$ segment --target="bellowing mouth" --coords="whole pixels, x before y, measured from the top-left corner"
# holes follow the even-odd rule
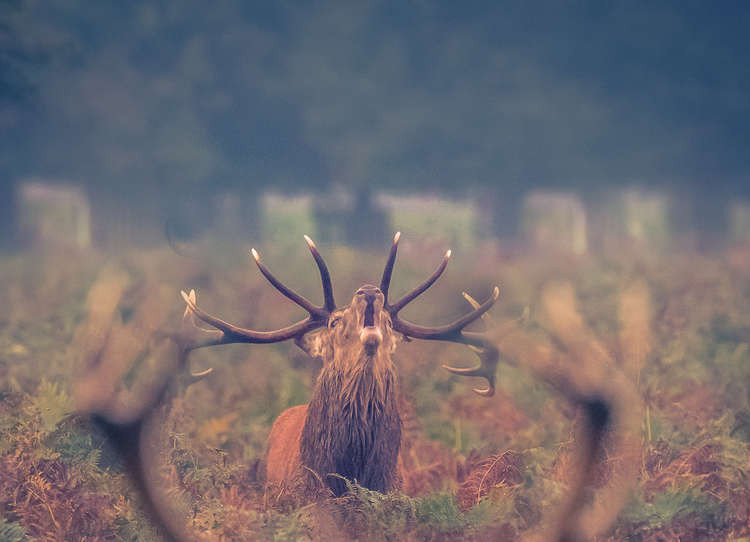
[[[360,332],[360,339],[364,347],[365,353],[369,356],[374,355],[382,342],[383,337],[380,329],[375,322],[375,306],[376,296],[372,294],[365,294],[365,303],[363,327]]]
[[[365,310],[364,317],[364,327],[374,327],[374,303],[370,300],[368,300]]]

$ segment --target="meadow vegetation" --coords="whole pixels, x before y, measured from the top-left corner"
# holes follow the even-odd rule
[[[495,397],[479,397],[470,390],[481,383],[448,374],[440,365],[472,365],[476,359],[466,347],[416,341],[402,343],[396,354],[405,431],[402,452],[405,468],[404,491],[386,495],[367,490],[351,480],[347,496],[299,507],[290,495],[264,496],[259,458],[272,423],[285,408],[307,402],[320,365],[289,344],[223,346],[196,351],[191,358],[192,371],[213,368],[211,375],[192,385],[176,374],[154,448],[161,485],[189,526],[205,540],[519,540],[534,533],[566,496],[579,419],[578,411],[523,365],[500,362]],[[490,242],[465,251],[458,247],[444,277],[402,316],[428,324],[446,322],[469,310],[461,291],[483,299],[497,283],[502,292],[492,314],[499,326],[509,321],[540,345],[554,344],[549,287],[571,298],[578,336],[605,352],[609,361],[630,379],[639,397],[636,473],[614,524],[597,540],[750,540],[750,249],[723,250],[708,254],[674,249],[657,254],[626,250],[593,257],[531,251],[504,252]],[[241,326],[273,330],[305,315],[263,280],[242,246],[226,250],[196,244],[185,257],[168,249],[134,250],[119,254],[30,252],[2,257],[0,266],[0,541],[43,540],[161,540],[160,530],[149,521],[120,459],[101,430],[79,411],[83,402],[96,403],[100,389],[79,390],[93,352],[123,369],[120,385],[125,400],[170,362],[162,334],[178,329],[184,307],[178,291],[196,288],[201,307]],[[359,284],[378,281],[387,251],[365,252],[341,246],[320,246],[333,275],[338,304],[346,303]],[[264,259],[280,279],[317,302],[320,289],[314,264],[301,240],[290,246],[258,246]],[[390,290],[398,296],[430,274],[446,247],[439,244],[404,242]],[[600,488],[609,484],[618,456],[607,447],[590,483]]]

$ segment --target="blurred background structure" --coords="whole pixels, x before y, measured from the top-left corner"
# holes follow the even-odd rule
[[[77,210],[49,211],[79,225],[69,231],[75,246],[88,236],[97,247],[162,243],[166,223],[178,239],[205,236],[248,240],[285,235],[292,229],[313,228],[324,242],[382,243],[395,228],[411,226],[456,238],[541,239],[581,253],[617,236],[662,243],[673,233],[713,242],[718,238],[747,239],[750,172],[747,149],[750,120],[749,7],[745,2],[708,3],[667,0],[653,4],[582,2],[480,2],[467,4],[418,2],[251,3],[229,0],[210,5],[170,0],[132,3],[10,0],[0,5],[0,236],[6,246],[40,239],[48,224],[33,224],[40,211],[30,192],[46,190],[47,206],[68,207],[74,190]]]

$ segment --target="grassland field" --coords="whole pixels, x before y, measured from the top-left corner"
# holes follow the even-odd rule
[[[283,500],[265,503],[258,463],[272,422],[284,409],[308,401],[320,365],[290,344],[221,346],[194,352],[191,369],[214,368],[212,375],[190,386],[176,384],[159,437],[160,481],[191,529],[204,540],[521,540],[540,529],[548,512],[564,500],[579,415],[534,372],[501,358],[495,397],[482,398],[470,390],[482,382],[449,374],[440,365],[472,366],[477,358],[465,347],[413,340],[396,351],[404,432],[404,492],[382,496],[352,483],[349,496],[299,508]],[[615,522],[596,540],[750,540],[750,249],[738,247],[706,253],[676,249],[657,252],[622,249],[607,255],[574,256],[528,249],[505,253],[492,242],[456,251],[442,279],[403,312],[406,318],[425,324],[446,323],[470,309],[461,291],[483,299],[497,283],[502,293],[492,313],[495,323],[511,322],[540,345],[553,344],[543,300],[550,285],[569,291],[584,339],[606,352],[609,364],[628,375],[640,399],[636,474]],[[93,349],[124,367],[120,387],[135,388],[166,365],[158,334],[179,328],[184,306],[178,291],[195,287],[201,307],[239,325],[256,329],[281,328],[305,314],[271,287],[258,272],[242,246],[218,249],[206,243],[191,247],[190,258],[168,249],[132,249],[119,253],[29,251],[0,257],[0,542],[28,540],[162,540],[162,535],[143,512],[139,497],[106,437],[79,409],[76,384]],[[322,245],[339,305],[346,304],[360,283],[378,283],[388,248],[369,251]],[[284,246],[258,246],[265,263],[286,283],[317,303],[322,297],[315,265],[301,242]],[[420,282],[438,265],[446,245],[403,242],[391,289],[397,296]],[[608,464],[619,460],[607,452],[591,484],[606,487]]]

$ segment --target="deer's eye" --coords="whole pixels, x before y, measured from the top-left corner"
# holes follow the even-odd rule
[[[331,319],[331,321],[329,323],[329,328],[331,329],[335,328],[338,323],[339,323],[341,319],[340,317],[338,317]]]

